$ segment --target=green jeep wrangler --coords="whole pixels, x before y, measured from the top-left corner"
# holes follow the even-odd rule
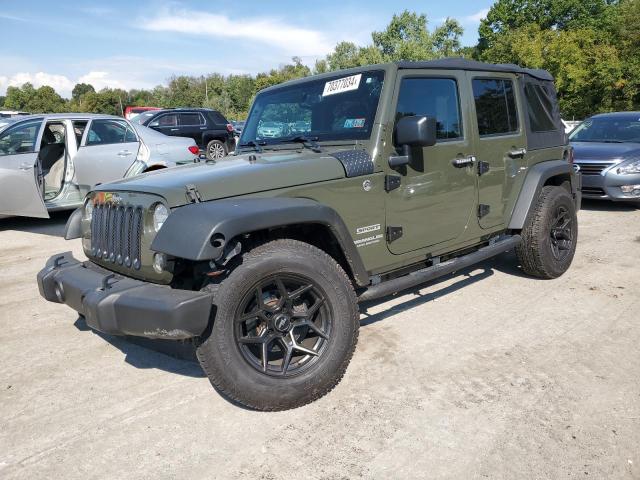
[[[574,256],[578,230],[576,213],[580,205],[580,177],[575,173],[560,117],[552,78],[547,72],[457,59],[366,66],[292,81],[263,90],[255,98],[235,155],[223,160],[172,168],[97,187],[68,221],[66,239],[80,238],[89,261],[80,262],[67,253],[53,256],[37,277],[41,296],[52,302],[65,303],[85,317],[89,327],[107,334],[194,341],[199,361],[214,387],[231,399],[255,410],[281,410],[301,406],[326,394],[340,381],[355,350],[359,325],[358,303],[384,297],[451,273],[515,248],[523,271],[538,278],[555,279],[567,270]]]

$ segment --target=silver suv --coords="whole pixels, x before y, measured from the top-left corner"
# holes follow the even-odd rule
[[[199,162],[198,149],[192,139],[165,136],[145,127],[133,124],[123,118],[107,115],[79,114],[45,114],[22,117],[0,127],[0,216],[11,216],[48,217],[50,211],[72,209],[82,206],[84,195],[96,185],[181,163]]]

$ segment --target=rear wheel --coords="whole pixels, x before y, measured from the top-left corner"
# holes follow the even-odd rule
[[[557,278],[565,272],[571,264],[575,253],[578,233],[578,226],[575,205],[572,197],[565,188],[554,186],[544,186],[530,217],[521,234],[522,240],[516,251],[523,270],[527,273],[534,276],[547,279]]]
[[[221,159],[227,155],[227,150],[225,145],[222,141],[218,140],[212,140],[207,144],[206,151],[206,155],[208,159],[213,160]]]
[[[211,334],[198,348],[198,358],[212,385],[234,400],[248,407],[259,410],[282,410],[301,406],[325,395],[340,381],[352,356],[358,336],[359,319],[356,298],[349,279],[337,262],[321,250],[302,242],[291,240],[277,240],[258,247],[243,257],[242,262],[219,286],[216,293],[217,312]]]

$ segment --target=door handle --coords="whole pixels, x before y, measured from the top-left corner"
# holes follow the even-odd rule
[[[123,157],[129,156],[133,153],[127,150],[124,150],[117,153],[119,154],[116,155]]]
[[[180,129],[176,128],[171,128],[170,131],[177,131]]]
[[[466,157],[453,159],[451,163],[456,168],[464,168],[468,166],[470,166],[474,164],[476,160],[476,156],[468,156]]]
[[[19,167],[20,170],[27,171],[33,168],[33,165],[28,163],[21,163]]]
[[[508,152],[508,156],[513,159],[518,158],[522,158],[526,155],[527,151],[525,148],[520,148],[518,149],[512,149],[512,150]]]

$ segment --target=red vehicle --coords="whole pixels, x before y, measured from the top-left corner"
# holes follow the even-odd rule
[[[133,119],[136,116],[146,111],[156,110],[160,110],[160,107],[134,106],[126,106],[124,112],[124,117],[129,120]]]

